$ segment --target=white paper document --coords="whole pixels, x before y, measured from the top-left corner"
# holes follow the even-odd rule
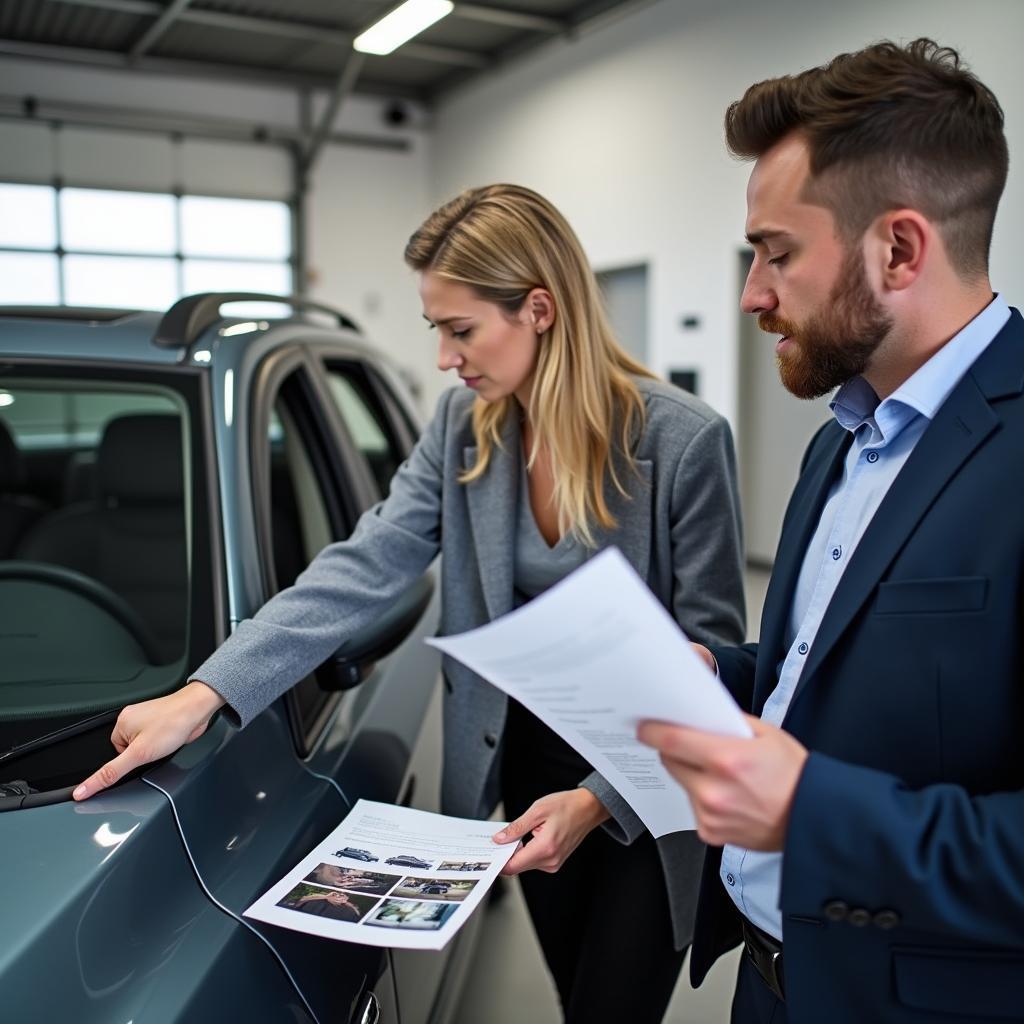
[[[473,912],[519,844],[496,845],[490,838],[504,823],[455,818],[361,799],[342,823],[288,874],[243,913],[247,917],[328,938],[391,948],[442,949]]]
[[[426,641],[465,665],[522,704],[581,754],[626,800],[655,837],[697,827],[686,792],[667,774],[656,752],[638,742],[635,730],[642,719],[657,719],[725,735],[748,737],[752,732],[730,694],[693,650],[686,636],[617,549],[608,549],[522,608],[471,632]]]

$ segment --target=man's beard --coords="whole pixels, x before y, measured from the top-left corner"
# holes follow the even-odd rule
[[[813,399],[828,393],[840,385],[863,373],[872,355],[891,331],[893,322],[872,293],[867,279],[862,253],[854,246],[845,259],[827,302],[801,326],[770,313],[760,314],[758,324],[763,331],[788,337],[791,345],[777,357],[780,377],[785,388],[798,398]]]

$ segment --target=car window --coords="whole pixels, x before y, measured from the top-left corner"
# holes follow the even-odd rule
[[[306,384],[304,371],[296,370],[286,377],[267,399],[271,402],[262,456],[268,465],[269,494],[263,496],[268,527],[263,536],[270,547],[269,560],[273,568],[271,588],[275,593],[292,585],[298,576],[325,546],[348,536],[352,525],[344,520],[332,491],[327,468],[324,435],[315,415],[315,400]],[[314,676],[309,676],[294,687],[289,700],[297,745],[304,754],[317,734],[332,696],[319,687]]]
[[[0,664],[0,751],[80,718],[167,692],[180,683],[191,654],[192,563],[196,528],[192,503],[204,475],[193,467],[192,418],[188,402],[172,388],[111,379],[89,380],[77,369],[74,376],[0,378]]]
[[[332,363],[327,365],[327,379],[330,392],[356,446],[367,460],[382,496],[389,494],[391,479],[405,456],[390,427],[385,411],[376,396],[366,371],[356,364]]]

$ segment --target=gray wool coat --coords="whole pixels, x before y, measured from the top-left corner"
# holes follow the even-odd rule
[[[342,646],[346,636],[371,622],[442,553],[441,635],[459,634],[513,610],[513,550],[521,459],[518,423],[510,417],[486,475],[469,485],[457,482],[460,471],[476,462],[476,447],[471,423],[472,391],[455,389],[443,394],[431,423],[393,481],[389,497],[363,514],[349,540],[327,546],[291,586],[270,600],[253,618],[240,623],[230,638],[192,675],[222,695],[242,726]],[[744,640],[741,535],[732,438],[726,421],[693,396],[661,382],[639,378],[648,418],[634,450],[636,470],[619,472],[630,496],[624,497],[609,483],[605,495],[618,527],[597,532],[597,551],[615,544],[692,639],[707,644],[736,644]],[[445,658],[443,811],[457,816],[487,817],[499,800],[500,742],[506,714],[506,696],[465,667]],[[676,833],[658,840],[679,949],[690,942],[703,849],[695,833]],[[645,828],[620,795],[596,772],[580,781],[602,801],[613,817],[605,826],[620,842],[631,843]]]

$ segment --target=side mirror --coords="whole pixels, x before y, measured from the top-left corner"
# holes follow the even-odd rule
[[[435,585],[433,575],[424,574],[397,599],[389,609],[363,630],[349,638],[333,657],[320,666],[316,673],[317,683],[321,689],[332,692],[352,689],[366,679],[377,661],[389,654],[404,641],[422,617],[433,596]]]

